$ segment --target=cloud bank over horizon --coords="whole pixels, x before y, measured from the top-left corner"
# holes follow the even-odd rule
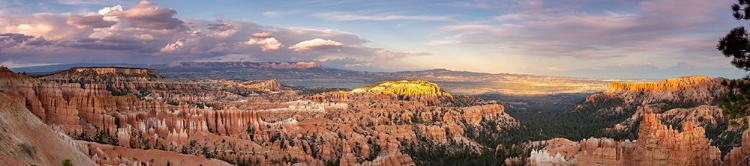
[[[20,17],[0,16],[0,30],[4,30],[0,37],[0,62],[6,65],[15,67],[62,63],[96,62],[129,63],[160,63],[214,59],[218,61],[224,60],[247,61],[310,61],[325,62],[330,60],[353,59],[372,65],[411,55],[412,52],[394,51],[365,46],[370,41],[355,34],[339,30],[296,27],[288,28],[269,26],[243,20],[223,21],[213,21],[198,19],[179,19],[175,17],[176,10],[162,7],[153,2],[143,0],[131,8],[118,5],[103,8],[95,12],[77,14],[69,13],[35,13],[30,16]]]
[[[102,0],[98,1],[80,1],[58,0],[53,2],[0,0],[0,65],[15,67],[71,63],[131,63],[146,64],[193,61],[314,61],[329,67],[365,71],[392,71],[443,68],[455,70],[495,73],[512,73],[585,77],[638,78],[661,78],[688,75],[705,75],[735,78],[744,76],[746,72],[733,68],[715,48],[718,39],[733,27],[741,24],[731,18],[731,0],[708,1],[700,0],[640,0],[618,1],[576,0],[549,1],[529,0],[508,0],[492,1],[478,0],[454,2],[446,1],[392,1],[372,2],[352,0],[335,2],[315,1],[300,1],[283,5],[264,1],[255,3],[245,2],[241,5],[221,2],[185,2],[163,0],[128,2]],[[415,5],[424,7],[417,9],[406,7]]]

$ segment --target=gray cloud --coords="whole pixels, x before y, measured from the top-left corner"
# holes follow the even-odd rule
[[[739,78],[744,76],[748,73],[736,68],[728,67],[709,67],[701,66],[683,61],[675,64],[664,67],[658,67],[652,64],[647,63],[643,64],[623,64],[599,66],[586,69],[570,69],[570,70],[553,67],[542,69],[533,68],[528,70],[536,74],[568,76],[573,77],[579,77],[583,75],[592,77],[605,78],[649,79],[656,79],[671,78],[683,76],[698,75],[705,75],[729,78]]]
[[[36,46],[41,46],[53,44],[51,41],[47,41],[44,37],[36,37],[26,41],[25,44],[25,45]]]
[[[557,57],[564,56],[584,58],[601,57],[616,57],[642,53],[668,52],[675,53],[674,48],[692,48],[692,51],[677,52],[689,55],[711,55],[716,53],[712,42],[708,44],[694,44],[708,40],[715,40],[725,32],[719,32],[714,35],[703,35],[699,37],[695,34],[706,34],[708,29],[719,22],[714,18],[716,11],[727,10],[727,4],[717,3],[713,1],[695,0],[651,0],[635,2],[633,12],[628,13],[624,12],[617,13],[612,11],[590,12],[575,12],[582,6],[576,6],[575,0],[550,2],[524,1],[517,4],[521,10],[497,16],[494,21],[487,23],[468,23],[445,26],[439,30],[450,36],[444,39],[431,41],[424,44],[429,45],[484,44],[497,45],[505,51],[524,55]]]
[[[211,30],[224,31],[234,30],[234,26],[230,24],[224,23],[212,23],[207,25],[207,29]]]
[[[176,61],[211,60],[222,59],[238,59],[260,61],[328,61],[334,59],[353,59],[371,64],[385,64],[390,61],[409,56],[433,55],[429,52],[415,51],[396,51],[363,46],[370,41],[356,34],[339,30],[296,27],[286,28],[263,25],[247,21],[232,20],[222,21],[212,21],[197,19],[180,19],[173,17],[177,11],[159,6],[149,1],[142,1],[137,5],[131,8],[117,5],[100,10],[97,15],[79,15],[46,13],[33,15],[29,17],[18,17],[0,16],[0,29],[8,29],[12,34],[0,35],[0,48],[4,56],[0,56],[0,62],[13,62],[14,65],[29,64],[70,63],[92,61],[118,63],[166,63]],[[333,41],[320,43],[318,41]]]
[[[106,15],[112,15],[117,16],[128,21],[135,27],[151,29],[172,29],[181,28],[184,22],[182,20],[172,17],[177,13],[175,10],[164,8],[159,7],[154,3],[146,0],[142,0],[142,1],[132,8],[127,10],[121,11],[114,11]]]
[[[85,16],[81,15],[73,15],[66,20],[68,24],[76,26],[80,28],[88,27],[95,28],[107,28],[112,26],[116,24],[118,22],[112,21],[104,20],[102,15],[89,15]]]
[[[23,35],[25,34],[7,33],[3,33],[5,34],[0,34],[0,42],[1,42],[8,45],[14,46],[25,42],[29,40],[30,39],[34,38],[33,36]]]
[[[52,43],[51,41],[47,41],[44,37],[37,37],[14,33],[3,33],[5,34],[0,34],[0,52],[4,49],[11,48],[16,48],[28,46],[34,47],[38,47],[51,44]]]

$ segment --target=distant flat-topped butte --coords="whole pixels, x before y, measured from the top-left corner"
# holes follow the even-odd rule
[[[671,78],[667,79],[656,82],[633,82],[629,83],[619,82],[612,82],[608,90],[613,91],[621,90],[636,91],[647,91],[670,90],[676,90],[682,88],[687,88],[699,85],[712,80],[713,78],[706,76],[683,76],[685,77]]]
[[[436,84],[431,82],[420,80],[402,80],[398,81],[386,81],[382,82],[369,86],[354,89],[352,92],[355,93],[367,92],[379,94],[383,94],[403,96],[422,95],[426,96],[443,97],[453,97],[450,93],[444,91]]]

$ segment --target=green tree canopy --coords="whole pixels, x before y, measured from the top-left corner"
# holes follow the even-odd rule
[[[64,159],[66,160],[63,160],[62,165],[65,166],[73,166],[72,160],[68,159]]]
[[[731,64],[738,68],[746,71],[750,71],[750,38],[747,31],[744,26],[740,26],[733,29],[725,36],[720,39],[717,48],[724,56],[732,58]],[[722,82],[723,85],[727,86],[730,90],[724,100],[719,103],[719,105],[722,109],[724,114],[731,118],[735,118],[746,117],[748,114],[748,109],[750,105],[750,81],[747,75],[745,79],[732,80],[729,82]],[[738,0],[738,3],[732,4],[731,8],[733,17],[738,20],[750,20],[750,0]]]

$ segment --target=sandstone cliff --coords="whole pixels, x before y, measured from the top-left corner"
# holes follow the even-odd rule
[[[736,147],[729,152],[724,158],[723,163],[723,165],[730,166],[742,165],[746,165],[750,164],[750,133],[746,130],[742,135],[742,142],[740,147]]]
[[[401,81],[386,81],[382,82],[369,86],[358,88],[351,91],[354,93],[358,93],[367,92],[377,94],[392,95],[396,95],[402,97],[418,96],[435,97],[452,97],[451,93],[444,92],[437,84],[425,81],[417,80],[403,80]]]
[[[250,91],[258,92],[259,91],[263,92],[278,91],[284,90],[283,85],[274,79],[259,81],[220,81],[224,88],[230,91],[240,93],[244,92],[247,93]]]
[[[610,99],[617,99],[621,100],[626,104],[634,104],[648,106],[649,104],[670,102],[677,103],[694,103],[698,105],[715,103],[717,99],[724,95],[729,90],[724,86],[720,84],[727,79],[721,78],[711,78],[700,76],[693,76],[691,77],[682,77],[673,79],[669,79],[656,82],[634,83],[619,83],[615,82],[611,84],[609,89],[602,93],[595,94],[587,97],[586,102],[595,102],[599,100]],[[582,107],[582,104],[577,107]]]
[[[532,156],[528,159],[531,165],[719,165],[721,155],[719,149],[710,145],[708,140],[705,136],[705,130],[701,127],[695,127],[693,121],[684,122],[682,132],[673,129],[669,126],[664,125],[657,119],[655,114],[646,114],[639,126],[639,136],[637,140],[633,142],[628,140],[622,141],[615,141],[611,139],[605,139],[592,138],[587,140],[583,140],[578,143],[572,142],[565,139],[555,139],[546,141],[546,146],[543,150],[532,152]]]
[[[85,81],[144,81],[158,79],[163,77],[153,69],[139,68],[111,67],[78,67],[54,73],[41,79],[46,80],[51,80],[72,82]]]
[[[611,122],[605,126],[606,133],[634,132],[638,121],[644,115],[648,113],[661,114],[656,117],[665,120],[670,124],[678,125],[692,116],[697,116],[700,125],[710,130],[727,122],[720,110],[714,106],[728,92],[728,88],[720,84],[725,78],[711,78],[703,76],[692,76],[664,80],[655,82],[633,83],[612,83],[610,88],[606,91],[588,96],[584,102],[577,105],[570,112],[579,113],[589,119],[602,121],[606,120]]]
[[[432,83],[424,88],[396,90],[390,95],[370,93],[333,92],[302,96],[290,92],[276,81],[206,80],[180,81],[141,75],[145,72],[113,69],[86,69],[77,74],[59,73],[38,79],[18,75],[9,71],[0,72],[0,91],[19,97],[18,102],[46,124],[57,128],[61,132],[79,141],[69,141],[98,163],[115,164],[144,162],[143,156],[134,155],[133,152],[170,155],[178,153],[216,158],[233,164],[290,165],[300,163],[311,165],[338,164],[343,165],[414,165],[414,160],[402,151],[417,147],[444,146],[450,151],[463,150],[467,146],[474,155],[487,147],[476,142],[475,137],[480,135],[495,136],[509,128],[518,127],[518,122],[504,112],[504,106],[496,102],[467,97],[438,98],[450,95]],[[120,152],[123,157],[133,157],[139,159],[124,159],[117,157]],[[409,94],[407,98],[399,97],[397,93]],[[150,152],[154,149],[170,152]],[[158,159],[154,163],[165,163]]]
[[[667,91],[682,90],[694,87],[703,85],[704,83],[709,82],[714,79],[709,77],[703,76],[687,76],[685,77],[673,78],[664,80],[657,82],[640,82],[632,83],[612,82],[609,87],[608,91]]]
[[[24,100],[22,96],[8,95],[0,92],[0,165],[60,165],[66,159],[70,159],[75,165],[94,165],[95,163],[84,154],[80,152],[59,136],[52,128],[41,121],[23,106],[22,101]],[[0,70],[8,70],[1,68]]]

